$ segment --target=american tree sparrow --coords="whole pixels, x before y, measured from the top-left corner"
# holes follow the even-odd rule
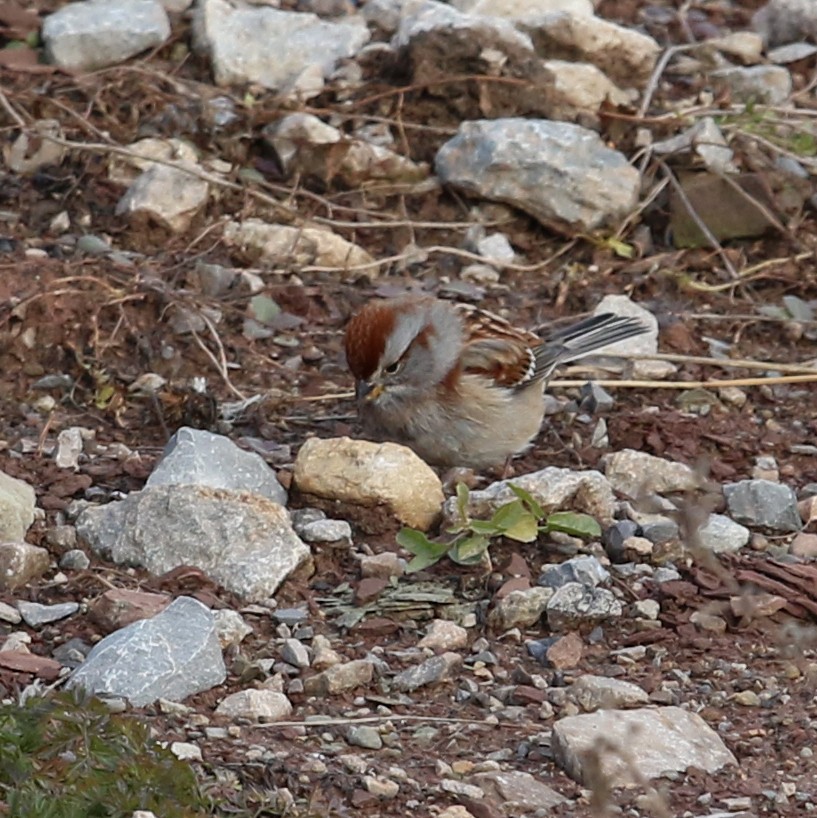
[[[480,469],[500,464],[528,448],[539,431],[544,415],[543,388],[557,366],[596,352],[607,345],[648,331],[638,319],[606,313],[582,320],[543,339],[532,332],[516,328],[500,317],[465,304],[457,304],[422,295],[411,295],[367,302],[350,320],[344,338],[347,363],[356,380],[356,392],[362,421],[367,431],[378,438],[406,444],[431,465]]]

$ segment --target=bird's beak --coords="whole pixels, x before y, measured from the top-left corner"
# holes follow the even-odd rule
[[[356,397],[358,401],[365,401],[370,402],[376,400],[383,393],[384,389],[383,385],[379,383],[373,383],[362,380],[358,380],[356,386]]]

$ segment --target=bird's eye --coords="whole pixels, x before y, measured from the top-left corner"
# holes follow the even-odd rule
[[[401,367],[401,362],[399,360],[383,368],[384,374],[392,375],[397,373]]]

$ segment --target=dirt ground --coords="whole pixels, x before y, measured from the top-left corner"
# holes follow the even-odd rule
[[[448,191],[406,196],[284,178],[259,131],[287,110],[272,94],[258,92],[250,105],[240,89],[215,89],[205,64],[186,51],[187,23],[176,20],[173,41],[146,59],[76,78],[42,66],[23,70],[0,68],[0,90],[26,124],[53,117],[75,145],[60,162],[24,177],[0,169],[0,469],[33,485],[45,514],[28,539],[58,552],[45,539],[72,500],[89,496],[99,501],[141,488],[172,430],[185,423],[221,430],[264,451],[286,485],[294,456],[305,437],[356,434],[354,408],[341,351],[341,332],[350,312],[367,298],[413,287],[472,300],[530,327],[578,316],[608,293],[626,293],[659,317],[661,352],[709,359],[679,361],[675,382],[757,378],[771,373],[719,364],[712,349],[726,349],[728,358],[788,365],[817,361],[817,323],[762,313],[791,295],[817,305],[815,212],[807,207],[780,232],[724,245],[738,276],[732,280],[715,250],[676,250],[666,242],[667,202],[660,197],[623,236],[636,250],[635,258],[619,258],[601,237],[557,237],[523,215],[500,210],[501,226],[528,268],[503,271],[499,285],[482,290],[458,279],[472,203]],[[661,631],[641,631],[627,619],[587,646],[579,667],[565,676],[536,666],[521,643],[490,640],[507,684],[524,686],[532,673],[550,674],[556,686],[583,672],[626,678],[652,691],[675,673],[680,700],[694,702],[740,760],[740,770],[709,776],[693,773],[663,784],[667,815],[704,814],[730,798],[750,796],[756,814],[807,815],[808,804],[773,797],[787,780],[817,796],[817,769],[809,753],[817,721],[814,618],[807,611],[746,624],[731,620],[727,634],[704,633],[688,622],[691,613],[719,596],[704,597],[693,570],[684,585],[663,593]],[[798,491],[817,481],[817,386],[808,382],[745,387],[746,402],[739,407],[712,388],[703,396],[675,388],[618,388],[608,422],[610,449],[634,448],[706,469],[718,483],[750,477],[758,455],[775,457],[782,481]],[[336,759],[345,728],[242,727],[240,738],[206,742],[206,768],[236,777],[224,785],[224,800],[240,814],[276,815],[263,801],[271,789],[284,786],[309,803],[309,815],[406,815],[412,799],[442,807],[458,801],[443,792],[432,798],[410,790],[389,803],[374,796]],[[472,758],[475,738],[483,755],[510,748],[514,764],[577,801],[560,814],[593,815],[589,797],[551,761],[548,747],[533,738],[549,728],[531,702],[519,720],[484,727],[485,709],[475,702],[457,703],[453,683],[414,694],[411,715],[474,720],[472,725],[447,724],[425,745],[412,722],[395,722],[400,751],[378,753],[375,766],[401,765],[422,787],[438,778],[436,762]],[[124,190],[108,180],[109,145],[125,145],[147,135],[190,139],[204,154],[228,160],[242,189],[222,189],[184,234],[172,235],[150,224],[127,223],[113,211]],[[220,226],[226,220],[253,216],[278,220],[248,189],[261,190],[306,218],[322,217],[377,258],[402,257],[410,244],[434,249],[422,263],[399,259],[376,281],[327,273],[262,270],[222,244]],[[377,117],[399,125],[408,155],[426,162],[458,124],[463,106],[423,88],[400,94],[395,76],[374,76],[349,107],[335,104],[331,90],[306,108],[319,115],[339,114],[347,123]],[[278,596],[280,606],[309,604],[316,632],[325,633],[351,660],[380,645],[394,670],[401,669],[401,650],[416,644],[418,622],[377,620],[345,632],[337,627],[319,602],[334,586],[358,581],[357,564],[348,553],[326,552],[318,555],[319,577],[288,582]],[[108,586],[209,594],[215,605],[241,605],[217,589],[120,570],[95,558],[90,569],[61,584],[44,582],[26,589],[24,597],[41,602],[94,599]],[[281,308],[270,339],[252,340],[243,333],[249,298],[245,291],[210,300],[195,287],[195,270],[202,263],[249,267],[264,278],[265,291]],[[552,465],[592,468],[606,452],[590,445],[594,427],[574,411],[555,415],[531,451],[514,464],[517,474]],[[137,454],[123,459],[95,458],[68,475],[51,459],[56,435],[73,425],[92,430],[100,444],[121,443]],[[693,30],[743,28],[755,4],[693,4]],[[95,625],[82,616],[33,634],[32,650],[45,654],[71,637],[95,638]],[[379,705],[374,694],[363,701],[344,698],[295,702],[298,720],[317,714],[339,717]],[[598,11],[609,19],[634,23],[656,8],[674,15],[675,7],[609,0]],[[246,686],[244,662],[234,661],[227,684],[187,703],[207,715],[225,694]],[[439,564],[430,576],[460,593],[474,585],[486,601],[495,586]],[[173,317],[208,306],[222,319],[198,335],[176,331]],[[255,632],[241,650],[243,658],[263,658],[275,633],[269,618],[253,617]],[[189,739],[188,721],[149,709],[144,713],[164,740]],[[604,122],[607,140],[625,147],[632,141],[633,113],[618,111]],[[217,421],[217,407],[255,394],[265,397],[227,427]],[[207,100],[223,95],[232,98],[236,119],[221,129],[210,120]],[[82,254],[74,245],[83,233],[108,238],[117,256]],[[662,661],[621,664],[613,651],[642,643]],[[765,707],[742,707],[732,696],[746,688],[778,691]],[[621,791],[607,799],[633,815],[650,814],[635,791]],[[168,383],[156,398],[132,388],[147,373],[159,373]],[[0,139],[6,148],[21,129],[7,107],[0,111]],[[254,744],[280,752],[278,763],[249,763],[243,751]],[[518,549],[535,577],[542,562],[560,559],[535,547]],[[365,541],[375,549],[396,548],[389,522]],[[655,102],[659,107],[693,91],[669,82]],[[0,673],[3,695],[14,695],[26,679]],[[685,29],[673,16],[660,41],[677,41]],[[727,569],[745,568],[769,557],[760,549]],[[499,545],[495,564],[501,568],[516,551]],[[795,76],[804,86],[816,68],[813,60]],[[191,390],[192,378],[206,378],[206,397]],[[30,6],[41,13],[59,4],[39,0]],[[66,213],[68,229],[54,227]]]

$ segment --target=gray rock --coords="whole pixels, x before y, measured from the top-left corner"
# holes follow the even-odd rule
[[[63,554],[59,562],[59,567],[64,570],[86,570],[90,565],[90,558],[80,549],[72,549]]]
[[[13,625],[18,624],[23,620],[18,610],[14,607],[4,602],[0,601],[0,622],[5,622]]]
[[[796,495],[791,488],[782,484],[764,480],[744,480],[739,482],[725,485],[723,489],[726,498],[729,515],[736,521],[751,526],[766,528],[772,531],[785,533],[800,531],[803,525],[798,511]]]
[[[127,698],[135,708],[145,706],[160,698],[179,700],[222,683],[227,676],[211,610],[190,597],[178,597],[163,612],[150,619],[138,621],[107,636],[92,649],[86,660],[70,677],[69,686],[83,688],[98,695],[105,694]]]
[[[489,626],[498,631],[505,631],[515,627],[526,628],[535,625],[541,617],[554,593],[553,589],[548,587],[536,587],[528,589],[523,589],[512,591],[499,601],[490,613],[488,619]]]
[[[340,22],[325,22],[313,14],[285,11],[265,6],[255,6],[223,0],[204,0],[197,4],[194,18],[193,39],[195,48],[210,55],[217,84],[223,86],[235,84],[258,83],[263,87],[296,94],[302,98],[308,98],[321,92],[325,79],[334,71],[340,60],[354,56],[371,38],[363,19],[352,17]]]
[[[583,411],[593,414],[600,412],[606,412],[613,408],[615,401],[613,397],[605,389],[594,382],[589,382],[581,387],[580,394],[580,405]]]
[[[428,659],[416,666],[407,669],[397,674],[393,680],[394,689],[401,692],[411,692],[419,688],[433,685],[450,678],[462,664],[462,657],[458,654],[449,652]]]
[[[79,458],[83,451],[83,438],[82,434],[83,430],[78,427],[70,427],[60,431],[57,437],[57,448],[54,456],[56,465],[60,468],[77,470],[79,464]]]
[[[637,498],[645,494],[661,494],[694,490],[700,485],[701,480],[694,470],[684,464],[671,461],[629,448],[610,454],[604,458],[605,475],[615,490],[633,498]]]
[[[289,700],[285,694],[271,690],[246,689],[229,695],[223,699],[215,710],[216,714],[232,718],[243,718],[255,721],[273,722],[283,720],[292,714],[293,709]]]
[[[79,611],[79,604],[75,602],[70,602],[48,605],[24,601],[17,601],[17,607],[25,623],[31,627],[39,627],[68,617]]]
[[[283,505],[287,503],[287,494],[278,481],[274,472],[258,454],[240,449],[227,437],[202,430],[182,427],[175,433],[166,446],[162,457],[145,484],[150,487],[156,486],[189,484],[224,489],[253,492]]]
[[[361,659],[330,666],[322,672],[305,680],[304,689],[307,695],[320,696],[335,695],[370,683],[373,675],[373,664],[370,660]]]
[[[496,771],[478,773],[470,780],[482,789],[489,802],[513,805],[513,813],[508,812],[504,814],[533,813],[539,815],[567,801],[565,797],[527,772],[519,771]]]
[[[509,487],[511,483],[529,492],[542,507],[546,514],[559,510],[570,510],[588,513],[602,523],[611,523],[615,515],[616,503],[610,484],[602,474],[595,470],[575,471],[553,467],[548,467],[540,471],[493,483],[483,490],[470,491],[467,512],[471,517],[486,519],[500,507],[514,500],[516,496]],[[450,524],[459,520],[456,499],[450,497],[445,503],[443,510],[446,523]]]
[[[300,527],[299,535],[307,542],[312,543],[349,543],[352,539],[352,527],[346,520],[333,520],[327,519],[314,521]]]
[[[592,712],[603,708],[608,709],[616,709],[649,703],[649,695],[645,690],[635,684],[622,680],[586,674],[579,677],[568,689],[569,696],[586,712]]]
[[[23,481],[12,477],[0,470],[0,541],[22,541],[35,516],[36,496],[33,488]]]
[[[709,773],[717,772],[727,765],[736,765],[737,761],[716,733],[700,716],[677,707],[665,707],[660,709],[614,710],[601,710],[591,714],[566,717],[556,722],[553,729],[552,748],[555,760],[573,779],[589,786],[601,775],[610,787],[637,785],[645,779],[650,780],[669,772],[682,772],[693,766]]]
[[[47,571],[50,564],[50,557],[47,550],[24,542],[2,542],[0,546],[0,590],[13,590],[23,587],[33,580],[40,577]]]
[[[608,589],[588,587],[579,583],[569,583],[557,589],[549,601],[546,608],[548,625],[553,631],[569,631],[585,625],[597,624],[622,616],[622,606],[618,599]]]
[[[712,514],[698,532],[699,541],[702,546],[716,553],[732,553],[738,551],[748,543],[751,531],[722,514]]]
[[[281,657],[283,661],[297,668],[306,668],[310,666],[310,660],[309,653],[305,645],[297,639],[291,638],[285,639],[281,647]]]
[[[46,58],[50,62],[72,71],[90,71],[117,64],[143,51],[160,45],[169,38],[171,31],[167,14],[159,0],[88,0],[69,3],[44,19],[42,30]]]
[[[464,121],[455,136],[440,148],[435,159],[436,170],[442,182],[469,194],[507,203],[527,212],[547,226],[560,226],[576,230],[592,230],[629,213],[637,203],[640,187],[640,176],[622,154],[605,146],[598,134],[574,124],[521,118]]]
[[[711,72],[709,76],[716,88],[727,88],[735,102],[748,103],[752,101],[770,105],[777,105],[786,101],[792,93],[792,78],[790,73],[785,67],[777,65],[761,65],[757,66],[721,68]]]
[[[382,738],[377,728],[367,725],[353,725],[349,727],[346,735],[346,739],[349,744],[353,746],[357,746],[372,750],[380,750],[383,746]]]
[[[253,628],[248,624],[238,612],[230,609],[221,609],[213,612],[219,643],[223,649],[239,645],[245,638],[253,632]]]
[[[594,587],[609,580],[610,574],[597,558],[591,555],[585,555],[572,558],[558,564],[544,566],[542,573],[537,581],[538,585],[553,588],[558,588],[570,582],[577,582],[588,587]]]
[[[817,10],[812,0],[771,0],[757,12],[752,19],[753,27],[762,37],[766,46],[776,46],[800,40],[817,37]]]
[[[282,506],[259,495],[197,486],[152,486],[130,495],[125,500],[83,510],[77,520],[77,534],[98,553],[115,562],[141,566],[158,576],[183,564],[196,566],[227,589],[253,602],[268,598],[291,572],[309,557],[309,549],[292,530],[288,514]]]

